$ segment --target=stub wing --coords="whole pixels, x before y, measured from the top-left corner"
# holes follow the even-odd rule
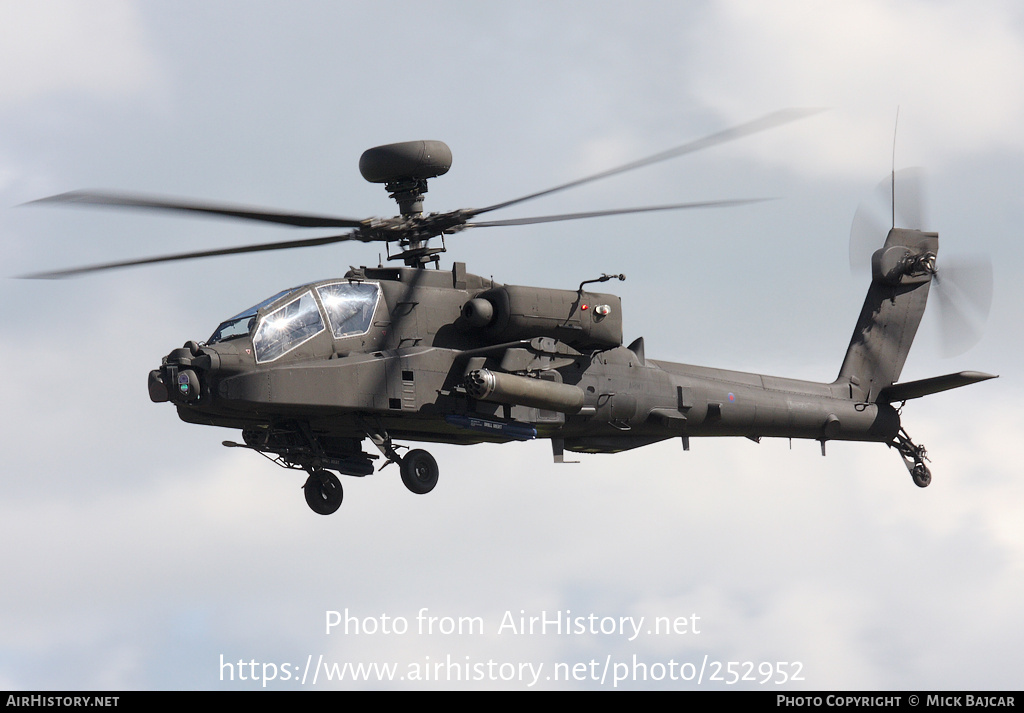
[[[885,388],[880,392],[877,401],[891,403],[909,400],[999,377],[987,373],[972,371],[964,371],[956,373],[919,380],[894,384]]]

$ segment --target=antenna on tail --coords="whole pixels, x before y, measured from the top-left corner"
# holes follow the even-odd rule
[[[894,127],[894,135],[892,157],[891,184],[891,196],[892,228],[895,228],[895,164],[896,142],[899,112],[899,105],[897,108],[896,119]]]

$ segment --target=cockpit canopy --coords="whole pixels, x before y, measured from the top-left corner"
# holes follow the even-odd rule
[[[235,316],[221,323],[217,329],[206,343],[212,344],[247,335],[251,333],[255,318],[259,310],[271,304],[286,294],[290,293],[294,288],[289,288],[278,293],[254,306],[247,309]]]
[[[275,360],[318,335],[329,325],[335,339],[365,334],[369,330],[380,296],[380,286],[376,283],[338,281],[292,288],[278,293],[222,323],[207,342],[213,344],[242,336],[251,336],[257,362],[261,363]]]

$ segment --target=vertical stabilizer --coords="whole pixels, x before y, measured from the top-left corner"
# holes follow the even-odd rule
[[[935,271],[935,259],[938,248],[938,234],[914,230],[891,229],[883,247],[874,253],[872,260],[872,281],[836,384],[849,384],[851,398],[871,402],[875,401],[882,390],[890,386],[899,378],[924,312],[931,281]]]

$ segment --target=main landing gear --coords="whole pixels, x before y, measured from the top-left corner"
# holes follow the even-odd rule
[[[397,449],[407,447],[394,445],[386,431],[368,431],[367,435],[387,460],[381,468],[396,462],[401,473],[401,480],[412,493],[427,495],[437,484],[438,468],[433,456],[421,449],[415,449],[403,456],[398,455]],[[309,475],[302,487],[310,510],[319,515],[329,515],[337,511],[344,496],[338,476],[318,465],[328,465],[342,473],[350,475],[368,475],[366,471],[360,467],[353,470],[348,460],[323,457],[314,465],[310,464],[305,468]],[[315,443],[314,438],[310,437],[310,442]]]
[[[413,493],[422,495],[431,492],[437,484],[439,476],[439,469],[435,459],[429,452],[421,449],[414,449],[400,457],[389,442],[387,447],[392,451],[385,466],[392,462],[397,462],[400,467],[401,479],[407,489]],[[340,508],[343,498],[343,489],[340,480],[334,473],[320,468],[308,470],[309,475],[303,486],[306,503],[316,513],[322,515],[331,515]]]
[[[283,468],[307,471],[308,476],[302,487],[307,505],[317,514],[330,516],[340,508],[344,496],[341,482],[336,474],[363,477],[374,472],[373,461],[379,457],[361,451],[361,437],[326,437],[313,432],[307,423],[292,422],[268,426],[250,426],[242,430],[243,443],[223,442],[224,446],[247,448],[257,452]],[[402,481],[410,492],[421,495],[431,492],[437,484],[439,473],[437,462],[429,452],[421,449],[410,450],[403,456],[397,452],[397,448],[407,448],[393,443],[389,434],[379,426],[375,429],[366,428],[365,434],[387,458],[381,469],[391,463],[398,463]]]
[[[436,461],[430,453],[421,449],[410,450],[404,457],[398,454],[396,449],[403,446],[397,446],[393,443],[389,434],[385,431],[372,431],[367,431],[368,437],[387,459],[381,469],[394,462],[399,464],[402,480],[408,490],[416,494],[426,494],[433,490],[438,481],[439,471]]]
[[[924,464],[928,459],[925,447],[914,444],[903,428],[889,445],[898,450],[915,484],[922,488],[927,487],[931,481],[931,474],[929,468]]]

